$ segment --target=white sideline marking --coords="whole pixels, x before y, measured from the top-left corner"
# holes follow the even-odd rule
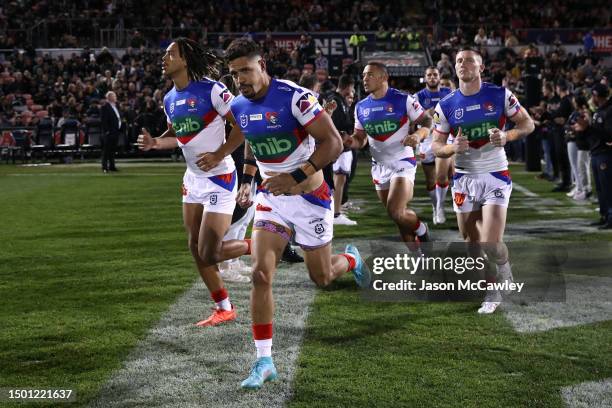
[[[531,191],[517,183],[513,181],[512,184],[513,189],[514,189],[518,191],[524,195],[528,197],[539,197],[539,195]]]
[[[274,329],[273,357],[279,376],[276,381],[268,383],[259,391],[249,392],[239,389],[240,382],[247,377],[251,365],[255,358],[255,351],[251,334],[251,320],[249,314],[249,302],[250,284],[227,283],[230,296],[237,309],[238,317],[236,322],[213,328],[195,328],[193,323],[209,315],[211,302],[203,284],[199,281],[172,305],[160,321],[136,347],[118,371],[108,381],[90,407],[132,407],[136,406],[157,407],[282,407],[291,397],[293,379],[304,332],[305,322],[316,291],[303,263],[290,265],[281,264],[275,276],[274,291],[276,306]],[[344,248],[339,240],[335,245],[336,249]]]
[[[562,388],[561,392],[567,406],[571,408],[604,408],[612,406],[612,378],[608,378],[603,380],[583,383]]]

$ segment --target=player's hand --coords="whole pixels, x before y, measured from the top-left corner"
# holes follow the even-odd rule
[[[248,183],[241,184],[237,194],[236,200],[239,206],[243,208],[249,208],[253,203],[251,200],[251,185],[252,184]]]
[[[506,144],[507,140],[507,133],[497,128],[493,128],[488,131],[491,144],[496,147],[502,147]]]
[[[328,101],[324,104],[324,108],[326,112],[330,115],[332,115],[335,110],[337,109],[337,103],[336,101],[332,99],[333,100]]]
[[[467,151],[469,147],[469,143],[467,137],[463,136],[462,129],[463,128],[459,127],[458,132],[453,141],[453,147],[456,153],[463,153]]]
[[[351,148],[353,143],[353,139],[351,135],[347,134],[345,131],[340,131],[340,135],[342,140],[343,146],[345,148]]]
[[[200,158],[196,162],[196,164],[200,170],[205,171],[209,171],[218,165],[221,160],[225,157],[217,152],[207,152],[197,156]]]
[[[155,140],[151,137],[150,133],[145,128],[141,128],[142,133],[138,135],[137,142],[138,148],[143,151],[148,151],[153,148],[155,144]]]
[[[412,134],[407,135],[402,142],[404,146],[409,146],[414,149],[415,149],[419,142],[419,137],[416,133],[412,133]]]
[[[297,184],[294,178],[288,173],[284,173],[268,172],[269,178],[265,179],[262,184],[263,187],[276,196],[279,195],[291,192],[292,188],[296,186]]]

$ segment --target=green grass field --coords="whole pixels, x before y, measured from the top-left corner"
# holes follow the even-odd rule
[[[95,165],[28,167],[0,165],[0,206],[2,210],[0,244],[0,325],[0,387],[40,388],[72,386],[78,394],[76,406],[86,406],[142,338],[174,301],[197,280],[181,223],[180,183],[184,167],[176,164],[151,162],[121,167],[119,174],[103,175]],[[484,318],[475,314],[475,303],[370,303],[362,301],[349,276],[318,292],[307,321],[306,333],[299,357],[290,407],[503,406],[563,406],[560,387],[612,377],[612,322],[606,321],[529,334],[515,332],[502,313]],[[594,204],[576,205],[563,195],[549,193],[552,186],[513,166],[513,180],[538,196],[533,198],[514,190],[508,224],[526,224],[570,218],[586,222],[597,217]],[[396,235],[395,228],[376,199],[364,159],[351,188],[351,199],[358,201],[363,210],[350,216],[359,222],[359,227],[338,227],[334,234],[339,238],[376,238]],[[551,232],[550,239],[579,242],[612,241],[612,234],[585,229],[570,233],[560,228]],[[429,221],[432,207],[423,199],[415,202],[421,216]],[[420,169],[415,196],[426,198]],[[452,217],[444,228],[457,230]],[[25,406],[20,404],[0,402],[0,406]],[[31,406],[58,406],[36,402]]]

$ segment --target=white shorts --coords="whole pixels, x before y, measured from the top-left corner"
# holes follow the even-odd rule
[[[305,250],[318,248],[327,245],[333,238],[333,204],[330,190],[328,184],[324,181],[319,188],[310,193],[299,195],[285,195],[275,196],[259,186],[255,200],[255,213],[253,229],[261,229],[277,233],[288,241],[292,238],[286,229],[295,231],[295,242]]]
[[[431,137],[429,136],[419,144],[418,149],[419,147],[419,156],[422,164],[433,164],[435,161],[435,156],[432,151],[431,146],[433,141]]]
[[[353,156],[351,151],[347,151],[340,154],[338,158],[333,164],[333,172],[336,174],[343,174],[349,176],[351,172],[351,168]]]
[[[460,213],[465,213],[479,210],[483,205],[497,205],[507,207],[509,202],[512,189],[512,182],[510,177],[509,170],[496,172],[479,174],[470,174],[456,173],[453,177],[453,185],[452,190],[454,211]]]
[[[430,135],[424,140],[419,144],[419,156],[422,164],[431,164],[435,163],[435,156],[432,150],[433,137]],[[447,139],[447,144],[453,144],[454,138],[453,136],[449,135]]]
[[[388,166],[390,165],[372,162],[372,167],[371,171],[372,177],[376,190],[389,190],[391,179],[399,177],[408,178],[413,183],[414,183],[416,171],[416,159],[412,157],[397,161],[394,167]]]
[[[204,211],[227,214],[232,215],[236,204],[237,188],[237,176],[235,171],[231,173],[208,177],[195,175],[191,171],[187,170],[184,175],[182,189],[182,202],[187,203],[200,204],[204,206]]]

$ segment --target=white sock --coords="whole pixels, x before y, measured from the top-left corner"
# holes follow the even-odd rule
[[[444,187],[439,186],[441,185],[436,184],[435,194],[436,194],[437,203],[437,207],[439,210],[443,210],[447,192],[448,190],[448,185]]]
[[[226,298],[219,302],[216,302],[217,307],[222,310],[228,311],[231,310],[232,307],[228,297],[226,297]]]
[[[419,222],[419,226],[416,230],[415,233],[417,236],[421,236],[426,233],[427,230],[425,225],[423,222]]]
[[[272,339],[267,339],[263,340],[254,340],[257,351],[257,358],[264,357],[271,357],[271,355]]]
[[[427,191],[429,195],[433,206],[437,209],[438,207],[437,202],[438,204],[437,197],[437,192],[436,188]]]

